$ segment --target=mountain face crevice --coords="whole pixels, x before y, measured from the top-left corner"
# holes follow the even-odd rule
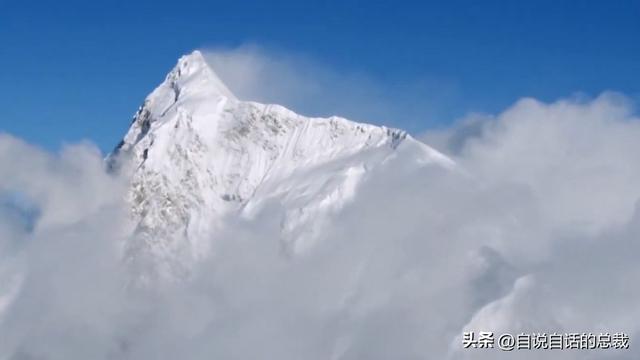
[[[412,138],[404,131],[349,121],[341,117],[310,118],[299,115],[279,105],[266,105],[237,99],[208,65],[200,52],[196,51],[181,58],[162,84],[147,97],[122,141],[109,158],[110,168],[121,169],[130,180],[128,196],[136,236],[127,245],[127,257],[134,261],[138,258],[152,259],[160,273],[169,277],[188,272],[190,265],[207,254],[217,229],[224,227],[224,217],[237,216],[249,219],[256,215],[266,204],[275,203],[282,209],[281,230],[282,240],[292,255],[306,250],[319,238],[327,220],[355,198],[360,182],[365,181],[370,170],[397,156],[411,157],[416,166],[454,167],[453,162],[438,152]]]

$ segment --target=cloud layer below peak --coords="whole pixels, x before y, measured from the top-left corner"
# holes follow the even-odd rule
[[[548,104],[525,98],[497,116],[470,116],[453,127],[424,135],[429,142],[450,154],[465,171],[465,175],[425,167],[399,177],[401,161],[391,162],[361,187],[355,201],[333,220],[319,246],[295,259],[282,256],[278,232],[277,203],[251,222],[233,222],[212,241],[212,257],[200,264],[189,281],[136,287],[119,257],[126,224],[125,181],[104,172],[100,154],[89,144],[74,145],[57,154],[47,153],[9,135],[0,135],[0,299],[0,359],[243,359],[258,358],[291,359],[494,359],[502,355],[520,359],[554,358],[563,359],[638,358],[638,350],[538,352],[463,351],[459,336],[466,330],[505,332],[627,332],[632,340],[640,334],[639,246],[640,218],[638,210],[640,167],[640,122],[629,99],[609,92],[594,99],[568,99]]]

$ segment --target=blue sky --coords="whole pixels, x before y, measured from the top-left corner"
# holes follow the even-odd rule
[[[640,1],[448,1],[430,2],[321,1],[312,3],[296,1],[249,2],[245,1],[206,2],[186,1],[8,1],[0,0],[0,61],[2,85],[0,89],[0,130],[14,134],[49,149],[57,149],[61,144],[87,139],[95,142],[104,151],[108,151],[124,133],[133,114],[144,98],[163,78],[180,55],[197,48],[233,48],[253,43],[275,54],[293,54],[303,56],[336,74],[359,74],[380,89],[386,101],[404,104],[383,115],[360,118],[368,112],[352,108],[341,115],[405,128],[414,132],[445,125],[469,112],[497,113],[521,97],[529,96],[548,101],[578,93],[594,96],[605,90],[615,90],[636,98],[640,92]],[[347,107],[324,104],[311,112],[328,115]]]

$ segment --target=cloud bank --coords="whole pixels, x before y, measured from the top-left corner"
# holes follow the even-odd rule
[[[212,241],[212,255],[196,267],[193,277],[185,282],[132,285],[132,275],[120,259],[127,225],[123,195],[124,181],[104,172],[101,156],[91,144],[78,144],[52,155],[9,135],[0,135],[0,215],[0,359],[366,359],[494,359],[502,356],[517,359],[636,359],[640,354],[633,341],[640,336],[639,244],[640,216],[638,209],[640,165],[640,120],[634,115],[634,104],[620,95],[604,94],[592,100],[562,100],[548,104],[525,98],[499,115],[480,118],[473,116],[448,129],[424,136],[450,154],[464,171],[452,172],[432,168],[412,169],[397,160],[380,169],[363,186],[355,201],[334,219],[316,248],[296,258],[282,256],[278,230],[278,204],[273,204],[253,221],[235,220]],[[505,332],[627,332],[633,342],[629,350],[571,351],[535,351],[463,350],[459,339],[464,330]]]

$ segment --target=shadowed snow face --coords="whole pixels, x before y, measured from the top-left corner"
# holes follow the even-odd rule
[[[463,329],[509,332],[627,332],[633,340],[638,334],[640,294],[635,283],[640,275],[637,257],[640,220],[635,206],[640,193],[637,181],[640,175],[640,121],[632,116],[631,103],[608,93],[589,102],[561,101],[549,105],[525,99],[500,115],[477,123],[472,131],[463,125],[428,137],[443,145],[462,170],[409,166],[402,155],[375,169],[357,190],[353,200],[323,226],[322,237],[310,250],[293,257],[284,255],[280,236],[283,207],[276,201],[266,204],[253,218],[229,218],[223,230],[210,238],[210,254],[195,266],[192,278],[181,282],[159,282],[144,286],[130,286],[132,274],[121,264],[123,236],[128,225],[121,201],[126,191],[123,181],[103,172],[101,156],[89,145],[72,146],[55,155],[46,153],[8,135],[0,135],[0,191],[7,200],[0,203],[0,359],[253,359],[420,359],[497,358],[498,351],[460,351]],[[508,353],[511,358],[638,358],[637,348],[632,350],[600,352]]]

